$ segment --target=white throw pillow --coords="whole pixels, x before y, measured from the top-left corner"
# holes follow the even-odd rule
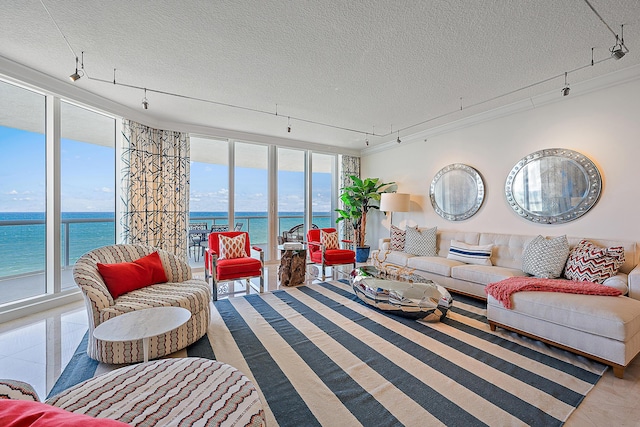
[[[437,256],[436,245],[437,227],[421,230],[416,227],[408,227],[406,230],[404,252],[407,253],[418,256]]]
[[[538,235],[527,245],[523,253],[523,264],[522,268],[523,272],[527,273],[539,278],[557,278],[561,276],[567,260],[570,250],[569,244],[566,235],[556,237],[549,239],[542,236]]]
[[[490,257],[491,257],[493,245],[492,244],[486,245],[472,245],[461,242],[452,239],[447,257],[449,259],[463,262],[469,264],[473,264],[491,266],[492,264]]]

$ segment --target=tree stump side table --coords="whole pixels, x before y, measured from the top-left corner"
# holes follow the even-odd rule
[[[277,247],[280,251],[280,265],[278,271],[278,278],[281,284],[285,286],[293,286],[302,284],[305,282],[306,270],[306,249],[284,249],[284,246],[281,245]]]

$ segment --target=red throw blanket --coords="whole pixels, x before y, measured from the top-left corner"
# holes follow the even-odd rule
[[[591,282],[581,282],[562,279],[546,279],[531,277],[512,277],[507,279],[487,285],[485,289],[486,293],[502,303],[505,308],[511,309],[511,295],[516,292],[521,291],[533,291],[556,292],[595,295],[614,296],[618,296],[623,293],[617,289],[607,286]]]

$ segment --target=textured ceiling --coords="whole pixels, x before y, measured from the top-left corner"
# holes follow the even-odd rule
[[[214,1],[42,0],[77,55],[83,50],[87,76],[112,81],[114,68],[119,83],[275,113],[279,116],[149,92],[149,109],[143,112],[153,119],[236,130],[351,148],[364,149],[365,132],[388,135],[368,138],[373,146],[394,139],[399,128],[401,137],[553,90],[561,91],[565,72],[590,64],[592,46],[596,61],[609,57],[615,37],[583,0],[542,0],[342,1],[255,1],[219,0]],[[0,55],[66,82],[75,67],[74,56],[39,0],[3,0],[0,22]],[[568,74],[572,85],[640,63],[640,0],[589,0],[616,33],[624,23],[625,41],[631,52],[621,60],[609,60]],[[74,85],[131,108],[141,109],[142,90],[91,80],[84,77]],[[361,131],[355,133],[293,119],[298,118]],[[521,89],[554,76],[559,76],[545,83]],[[291,116],[291,133],[287,132],[287,116]]]

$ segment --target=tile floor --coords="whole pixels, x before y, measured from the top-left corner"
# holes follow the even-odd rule
[[[79,302],[31,316],[0,324],[0,378],[9,378],[21,380],[32,384],[41,398],[45,397],[72,356],[87,329],[87,319],[83,302]],[[572,415],[565,425],[585,427],[608,425],[625,426],[640,426],[640,356],[626,370],[624,379],[617,379],[609,369],[580,406]],[[277,267],[271,266],[267,268],[266,288],[270,290],[278,289]]]

